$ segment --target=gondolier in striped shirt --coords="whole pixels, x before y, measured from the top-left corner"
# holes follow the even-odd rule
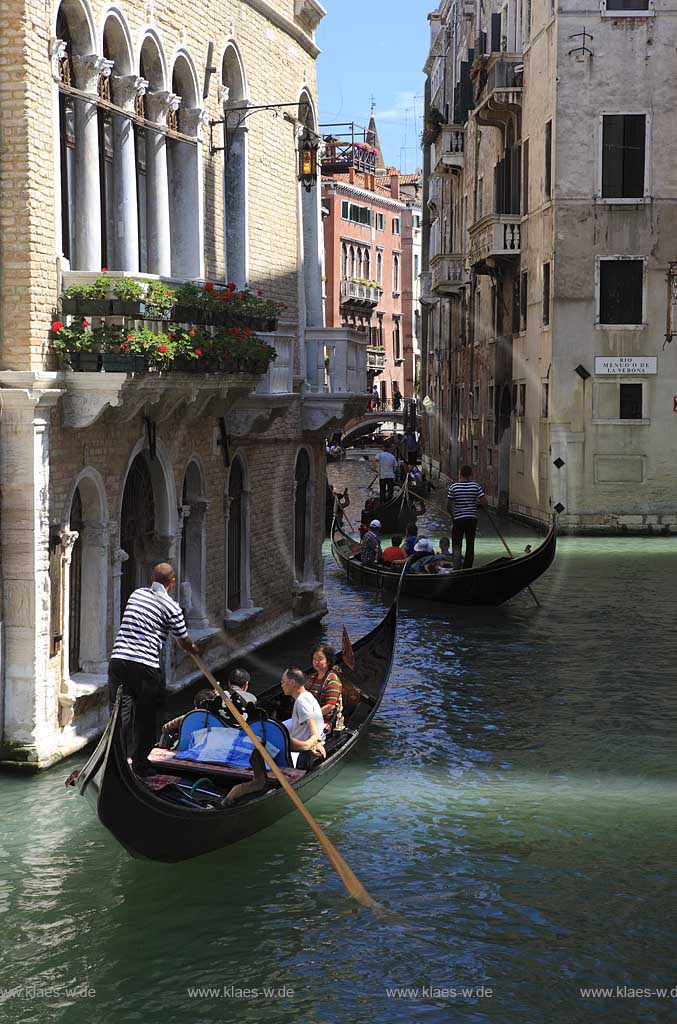
[[[129,598],[115,640],[109,667],[109,694],[111,705],[115,701],[118,689],[122,687],[122,725],[133,769],[139,774],[147,774],[152,768],[146,757],[155,744],[156,708],[161,686],[160,659],[162,648],[170,632],[185,651],[196,653],[200,651],[188,635],[182,609],[168,594],[176,583],[172,565],[161,563],[154,567],[150,586],[136,589]]]
[[[459,480],[451,485],[448,490],[447,509],[453,517],[452,538],[452,563],[455,570],[461,568],[463,539],[465,538],[465,554],[463,558],[463,568],[472,568],[474,557],[474,544],[478,519],[478,507],[487,507],[487,501],[484,491],[480,484],[472,480],[472,467],[465,464],[461,469]]]

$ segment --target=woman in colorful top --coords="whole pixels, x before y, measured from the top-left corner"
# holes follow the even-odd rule
[[[335,649],[329,644],[321,643],[316,646],[312,655],[313,672],[309,675],[307,684],[308,688],[318,701],[321,707],[325,725],[330,725],[336,712],[335,730],[340,730],[344,728],[342,700],[342,682],[336,671],[332,668],[336,659]]]

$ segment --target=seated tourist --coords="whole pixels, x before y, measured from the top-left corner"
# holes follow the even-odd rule
[[[244,669],[237,668],[232,670],[229,674],[227,681],[227,688],[233,695],[233,693],[246,703],[251,703],[256,704],[257,700],[255,695],[248,692],[251,679],[250,673]]]
[[[450,539],[447,537],[441,537],[439,541],[439,555],[444,557],[448,557],[449,561],[451,561]]]
[[[383,562],[386,564],[392,564],[403,563],[408,556],[402,546],[403,539],[402,535],[396,534],[391,539],[391,545],[383,550]]]
[[[421,538],[416,543],[414,549],[414,553],[409,562],[408,572],[411,574],[431,573],[435,571],[434,564],[438,558],[434,552],[434,547],[431,541],[425,538]]]
[[[298,768],[309,768],[315,757],[326,758],[326,752],[322,741],[324,736],[324,720],[320,706],[316,698],[306,688],[306,677],[302,670],[295,668],[289,668],[282,674],[281,687],[284,694],[294,699],[292,718],[284,723],[289,731],[293,761]]]
[[[333,667],[336,660],[336,651],[330,644],[320,643],[314,649],[312,655],[313,672],[308,676],[306,684],[307,688],[316,698],[321,708],[325,724],[325,730],[333,729],[338,730],[344,729],[342,696],[342,681]]]
[[[419,488],[423,486],[423,476],[418,466],[414,464],[410,464],[408,467],[408,476],[410,485]]]
[[[418,538],[418,528],[416,523],[410,523],[406,529],[406,534],[404,542],[404,548],[408,557],[414,554],[414,547]]]
[[[223,708],[220,697],[211,689],[205,688],[197,692],[194,698],[192,711],[201,710],[217,715]],[[161,733],[160,746],[168,750],[175,740],[182,723],[190,712],[189,712],[167,722],[162,726]]]
[[[362,538],[360,552],[360,561],[364,564],[369,565],[378,563],[382,561],[382,549],[380,539],[381,522],[375,519],[370,522],[368,530],[364,534]]]

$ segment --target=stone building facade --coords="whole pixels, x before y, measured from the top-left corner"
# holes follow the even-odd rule
[[[317,137],[314,31],[325,10],[314,0],[227,0],[217,5],[124,2],[118,6],[86,0],[9,0],[2,10],[13,29],[0,40],[4,118],[0,128],[0,311],[5,328],[0,348],[0,548],[2,580],[2,675],[0,709],[0,760],[8,766],[43,767],[79,748],[101,729],[107,717],[106,667],[114,633],[130,590],[146,582],[151,565],[167,559],[177,567],[178,597],[212,667],[324,613],[321,552],[325,494],[324,435],[365,406],[366,342],[356,331],[325,328],[322,307],[322,250],[319,185],[306,189],[299,181],[299,140]],[[265,375],[234,372],[79,373],[60,368],[50,347],[50,324],[60,313],[63,288],[96,279],[104,266],[111,280],[226,282],[258,289],[287,306],[274,333],[262,336],[278,353]],[[184,686],[195,673],[181,652],[166,645],[165,666],[169,687]]]
[[[426,66],[424,269],[422,296],[426,405],[426,448],[433,465],[453,477],[464,462],[473,464],[493,503],[529,519],[547,522],[555,511],[562,530],[671,532],[677,529],[671,436],[677,378],[672,350],[663,343],[674,309],[674,233],[677,210],[670,144],[675,74],[661,57],[674,35],[671,16],[651,0],[601,0],[594,11],[577,1],[564,10],[513,0],[482,7],[446,0],[430,15],[431,47]]]

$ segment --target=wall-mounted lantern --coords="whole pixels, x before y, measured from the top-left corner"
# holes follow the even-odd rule
[[[300,139],[299,152],[299,180],[303,185],[309,193],[317,181],[318,171],[318,140],[314,133],[306,129]]]

